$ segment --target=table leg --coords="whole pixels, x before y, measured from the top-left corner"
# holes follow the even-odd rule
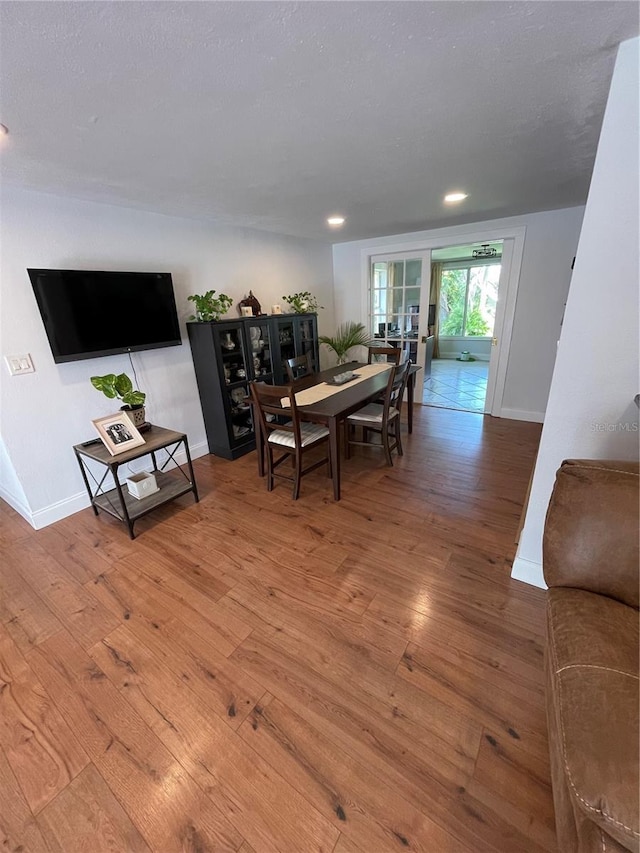
[[[83,461],[80,456],[76,451],[76,457],[78,461],[81,472],[89,498],[90,498],[92,508],[95,516],[98,516],[98,510],[93,501],[93,495],[86,472]]]
[[[112,471],[116,489],[120,502],[123,519],[127,526],[130,538],[132,541],[135,537],[133,526],[133,522],[130,517],[118,475],[118,468],[116,465]]]
[[[199,502],[199,495],[196,482],[189,448],[187,438],[185,435],[182,440],[185,451],[189,473],[190,475],[190,479],[195,500],[195,502]]]
[[[407,415],[408,429],[408,433],[411,434],[413,427],[413,411],[414,399],[415,381],[416,373],[409,374],[407,386],[407,397],[408,411]]]
[[[340,500],[340,432],[338,419],[333,417],[328,420],[328,425],[330,433],[329,440],[332,465],[333,482],[334,498],[336,501]]]

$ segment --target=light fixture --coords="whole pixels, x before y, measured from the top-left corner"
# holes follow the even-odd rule
[[[336,215],[337,216],[332,216],[327,219],[327,224],[333,227],[338,227],[343,225],[345,221],[344,217]]]
[[[469,195],[463,192],[456,191],[456,192],[449,193],[444,196],[444,201],[447,203],[455,203],[460,202],[467,198]]]
[[[474,249],[472,253],[473,258],[485,258],[494,257],[497,255],[497,251],[495,247],[490,247],[489,244],[482,244],[482,247],[479,249]]]
[[[0,125],[0,136],[5,136],[9,134],[9,130],[8,129],[5,125],[1,124]]]

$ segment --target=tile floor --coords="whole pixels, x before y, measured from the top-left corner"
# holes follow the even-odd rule
[[[437,359],[432,362],[432,371],[431,378],[424,383],[423,403],[429,405],[445,408],[483,413],[486,394],[489,368],[489,363],[481,361],[469,362],[461,362],[451,359]]]

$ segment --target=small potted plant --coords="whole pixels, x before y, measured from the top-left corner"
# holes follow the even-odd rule
[[[120,409],[129,413],[135,426],[139,428],[145,424],[145,410],[144,405],[146,398],[146,393],[134,389],[131,379],[124,373],[118,375],[112,374],[91,377],[92,386],[102,392],[109,399],[118,399],[124,404]]]
[[[216,290],[211,290],[202,295],[197,294],[188,296],[188,300],[194,302],[196,310],[195,314],[189,317],[189,321],[206,322],[220,320],[223,315],[226,314],[233,303],[233,299],[224,293],[220,293],[216,298],[215,294]]]
[[[351,320],[340,325],[337,330],[336,335],[332,337],[324,336],[319,336],[319,342],[326,345],[336,353],[338,364],[344,364],[347,360],[347,354],[350,349],[357,346],[369,346],[371,343],[371,337],[366,331],[363,323],[356,323]]]
[[[282,297],[283,301],[289,304],[295,313],[317,313],[318,310],[324,306],[320,306],[317,299],[308,291],[294,293],[295,294]]]

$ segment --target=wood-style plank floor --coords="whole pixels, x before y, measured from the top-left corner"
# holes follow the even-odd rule
[[[197,506],[189,495],[136,523],[138,538],[131,543],[122,524],[88,509],[37,533],[4,504],[0,508],[0,846],[3,851],[74,853],[206,851],[351,853],[556,850],[543,695],[543,592],[509,579],[515,536],[539,437],[539,426],[417,406],[413,437],[405,436],[405,456],[388,469],[380,452],[358,449],[343,467],[343,499],[334,504],[330,481],[321,468],[303,480],[301,500],[293,503],[287,483],[270,493],[257,477],[254,454],[233,463],[207,456],[194,463],[202,499]]]

